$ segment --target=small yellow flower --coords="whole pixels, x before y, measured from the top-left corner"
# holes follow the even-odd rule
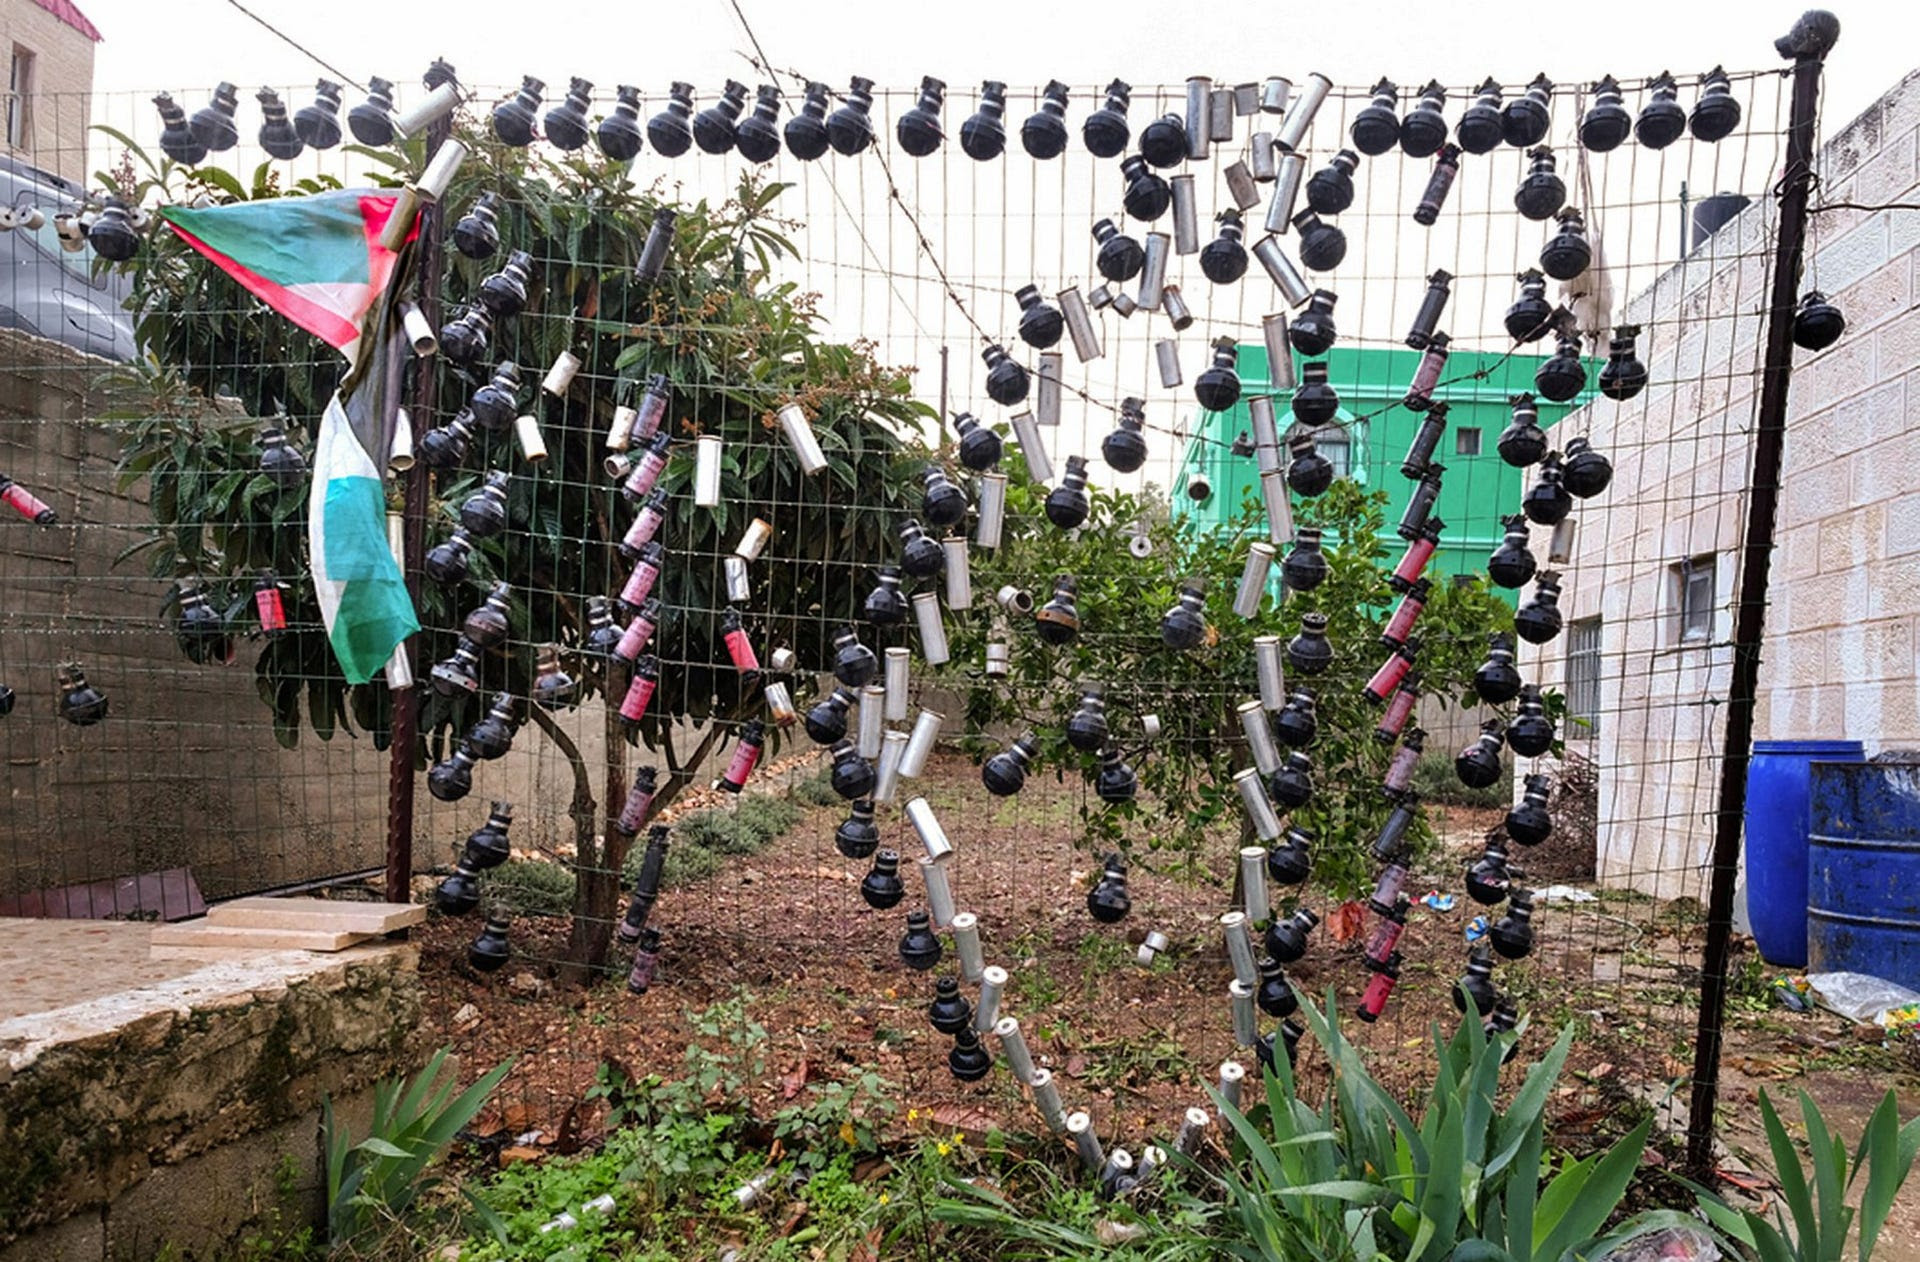
[[[909,1110],[907,1121],[911,1122],[916,1121],[919,1116],[919,1110],[917,1108]]]
[[[938,1155],[944,1157],[950,1152],[950,1148],[948,1144],[944,1142],[939,1142],[936,1146],[936,1151]]]
[[[890,1201],[889,1193],[881,1192],[878,1199],[880,1204],[886,1204]]]
[[[957,1132],[953,1135],[952,1142],[953,1146],[958,1147],[964,1147],[965,1142],[964,1133]]]

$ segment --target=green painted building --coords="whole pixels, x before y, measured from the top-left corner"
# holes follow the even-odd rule
[[[1530,471],[1511,468],[1499,456],[1495,443],[1510,419],[1509,397],[1530,391],[1539,356],[1457,351],[1449,357],[1435,399],[1449,404],[1448,425],[1433,459],[1446,468],[1435,513],[1446,525],[1428,575],[1482,573],[1487,559],[1502,538],[1501,518],[1517,511]],[[1421,355],[1410,349],[1335,346],[1326,357],[1330,383],[1341,397],[1337,426],[1327,426],[1317,434],[1318,448],[1333,464],[1337,476],[1351,476],[1368,488],[1386,490],[1385,542],[1390,559],[1397,559],[1405,545],[1394,533],[1414,485],[1399,469],[1422,418],[1401,404]],[[1264,344],[1242,344],[1238,363],[1243,399],[1227,413],[1201,413],[1172,490],[1175,517],[1203,529],[1224,527],[1248,498],[1260,502],[1257,457],[1232,454],[1235,437],[1251,432],[1246,399],[1272,390]],[[1538,403],[1540,425],[1549,431],[1575,404]],[[1199,501],[1186,492],[1196,472],[1204,474],[1212,494]],[[1284,396],[1278,406],[1282,443],[1289,437],[1290,416]]]

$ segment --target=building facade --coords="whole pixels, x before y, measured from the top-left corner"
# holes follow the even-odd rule
[[[11,156],[83,186],[88,181],[87,146],[90,123],[95,44],[103,37],[72,0],[0,0],[0,52],[7,56],[8,82],[5,99],[5,151]]]
[[[1487,558],[1502,541],[1502,517],[1517,511],[1526,482],[1524,471],[1506,465],[1495,446],[1511,417],[1510,397],[1531,391],[1539,357],[1460,350],[1450,356],[1434,399],[1448,405],[1447,425],[1432,460],[1446,469],[1433,515],[1446,524],[1428,572],[1439,577],[1485,572]],[[1335,346],[1322,358],[1342,403],[1335,423],[1316,432],[1317,449],[1332,462],[1337,476],[1351,477],[1370,490],[1386,492],[1387,550],[1396,557],[1403,545],[1391,530],[1403,515],[1415,484],[1399,471],[1424,415],[1402,405],[1421,354],[1412,350]],[[1240,402],[1226,412],[1200,414],[1171,492],[1175,515],[1202,528],[1219,528],[1236,519],[1246,501],[1260,502],[1258,459],[1233,453],[1234,439],[1250,432],[1247,398],[1272,391],[1264,344],[1244,344],[1238,355],[1244,393]],[[1539,424],[1550,432],[1570,406],[1539,401]],[[1283,442],[1291,421],[1283,394],[1279,408]],[[1207,494],[1197,499],[1187,491],[1197,473]],[[1511,602],[1514,593],[1493,589]]]
[[[1761,197],[1626,306],[1653,384],[1629,403],[1597,399],[1561,422],[1562,434],[1587,436],[1614,461],[1615,477],[1605,496],[1579,505],[1573,574],[1562,606],[1568,629],[1522,668],[1567,691],[1571,710],[1589,725],[1568,724],[1569,745],[1600,768],[1598,878],[1662,897],[1704,896],[1709,871],[1742,537],[1776,224],[1775,203]],[[1795,351],[1755,734],[1757,739],[1854,738],[1874,752],[1920,744],[1920,693],[1916,687],[1916,632],[1920,625],[1920,497],[1912,492],[1920,451],[1920,213],[1906,207],[1920,201],[1920,71],[1915,71],[1823,147],[1802,288],[1824,292],[1847,317],[1846,334],[1824,352]]]

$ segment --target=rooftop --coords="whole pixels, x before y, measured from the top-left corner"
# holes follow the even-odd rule
[[[72,0],[33,0],[38,6],[50,13],[60,21],[84,35],[93,42],[102,42],[103,36]]]

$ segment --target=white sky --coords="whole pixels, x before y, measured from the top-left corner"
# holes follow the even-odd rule
[[[1699,74],[1720,62],[1736,72],[1784,66],[1771,47],[1804,9],[1792,0],[1734,6],[1643,1],[1501,10],[1444,0],[1302,5],[1140,3],[914,6],[863,0],[802,4],[739,0],[773,64],[843,87],[857,73],[898,92],[930,73],[948,81],[947,148],[937,160],[895,159],[903,195],[973,313],[1032,367],[1012,338],[1012,290],[1032,279],[1046,292],[1093,283],[1089,224],[1120,209],[1112,162],[1095,164],[1079,145],[1079,122],[1096,102],[1085,87],[1119,76],[1134,84],[1133,134],[1160,112],[1144,89],[1207,73],[1221,84],[1321,71],[1342,88],[1364,88],[1384,73],[1402,86],[1401,108],[1429,77],[1458,86],[1492,75],[1513,90],[1543,69],[1559,83],[1553,143],[1570,163],[1575,90],[1608,73],[1632,81],[1671,68],[1691,106]],[[240,0],[351,77],[396,80],[402,105],[420,96],[419,74],[436,55],[452,61],[482,110],[525,73],[545,79],[551,105],[571,74],[592,80],[599,111],[622,81],[647,89],[649,115],[669,80],[691,81],[704,107],[727,77],[760,80],[742,54],[749,42],[729,0],[634,5],[362,0]],[[1323,282],[1338,290],[1342,339],[1397,346],[1428,273],[1443,267],[1459,278],[1447,326],[1460,348],[1506,345],[1496,323],[1546,232],[1511,213],[1511,191],[1525,167],[1519,151],[1506,148],[1469,164],[1437,229],[1412,229],[1407,216],[1428,164],[1391,158],[1363,162],[1357,204],[1342,220],[1355,246],[1353,261]],[[941,348],[953,354],[951,407],[1005,419],[982,395],[977,340],[946,300],[871,159],[800,164],[783,157],[772,170],[797,184],[778,208],[798,223],[796,279],[820,294],[835,336],[875,338],[883,363],[918,366],[917,393],[935,402]],[[96,64],[97,120],[153,137],[152,89],[172,89],[191,112],[220,79],[240,84],[242,147],[221,164],[250,171],[257,84],[294,85],[289,105],[301,104],[320,68],[225,1],[81,0],[105,36]],[[1585,209],[1604,241],[1619,302],[1684,253],[1677,192],[1764,191],[1777,173],[1779,89],[1771,79],[1739,87],[1747,106],[1742,143],[1677,146],[1653,156],[1630,144],[1598,165]],[[1184,433],[1193,409],[1190,381],[1207,364],[1209,339],[1225,333],[1250,343],[1278,301],[1257,264],[1241,286],[1210,287],[1187,257],[1172,268],[1200,319],[1178,342],[1185,383],[1162,387],[1152,343],[1171,334],[1159,318],[1099,316],[1106,354],[1088,366],[1068,358],[1069,379],[1092,397],[1067,400],[1055,454],[1091,453],[1112,423],[1112,404],[1126,394],[1147,399],[1150,431]],[[1033,106],[1033,90],[1053,77],[1074,84],[1068,161],[976,164],[958,156],[957,135],[985,77],[1010,83],[1009,133]],[[1838,131],[1913,65],[1912,18],[1884,0],[1844,11],[1842,37],[1828,68],[1824,133]],[[663,174],[690,195],[730,191],[737,161],[690,156],[666,165],[644,154],[634,176],[644,183]],[[1309,172],[1344,142],[1347,102],[1332,102],[1310,138]],[[1226,195],[1218,173],[1232,155],[1200,166],[1203,240]],[[1158,438],[1143,478],[1170,485],[1183,444]],[[306,155],[291,171],[337,170],[341,157]],[[889,114],[905,100],[881,103],[882,145],[894,149]],[[1311,36],[1284,18],[1311,11]],[[1250,213],[1248,246],[1260,236],[1258,207]],[[1446,106],[1450,122],[1467,103],[1456,95]]]
[[[1310,4],[1183,4],[1119,0],[1084,3],[908,5],[877,0],[739,1],[772,61],[839,85],[856,72],[885,85],[908,86],[930,72],[968,93],[987,76],[1015,84],[1103,82],[1117,74],[1136,83],[1175,82],[1201,72],[1229,81],[1321,70],[1338,83],[1368,84],[1384,72],[1401,84],[1477,82],[1487,74],[1516,85],[1543,69],[1561,82],[1671,70],[1684,82],[1718,62],[1749,69],[1776,63],[1771,44],[1807,6],[1797,0],[1736,4],[1654,0],[1503,6],[1445,0],[1323,0]],[[558,85],[577,73],[610,90],[618,81],[650,85],[678,77],[710,88],[729,75],[749,80],[743,31],[727,0],[680,0],[659,4],[508,4],[495,0],[244,0],[248,8],[358,79],[373,73],[409,85],[434,56],[446,56],[471,84],[509,83],[530,72]],[[310,62],[222,0],[81,0],[106,39],[97,52],[96,88],[107,92],[232,80],[243,85],[307,80],[317,72]],[[1828,75],[1828,130],[1844,124],[1915,64],[1913,8],[1888,0],[1839,6],[1844,29]],[[1311,30],[1293,15],[1311,13]]]

